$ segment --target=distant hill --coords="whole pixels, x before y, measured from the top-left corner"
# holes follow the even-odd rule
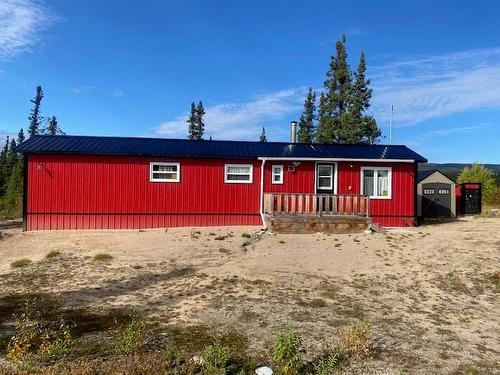
[[[452,163],[445,163],[441,164],[437,163],[424,163],[419,165],[419,170],[438,170],[447,176],[451,179],[455,181],[457,177],[459,172],[465,167],[470,167],[472,164]],[[484,164],[487,168],[492,170],[496,173],[498,182],[500,179],[500,164]]]

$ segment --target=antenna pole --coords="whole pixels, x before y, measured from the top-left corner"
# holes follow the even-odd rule
[[[393,134],[392,136],[393,130],[393,115],[394,107],[391,103],[390,110],[390,121],[389,138],[389,143],[392,144],[392,142]]]

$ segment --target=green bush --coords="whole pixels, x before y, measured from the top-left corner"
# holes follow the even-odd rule
[[[336,351],[331,351],[323,357],[318,360],[314,365],[314,375],[332,375],[335,370],[338,366],[341,360],[340,352]]]
[[[137,352],[145,345],[146,341],[146,327],[144,322],[137,319],[133,318],[126,326],[122,328],[119,339],[115,345],[114,350],[115,354],[131,354]]]
[[[474,163],[471,167],[466,167],[459,172],[457,179],[457,184],[470,182],[474,182],[481,183],[482,187],[482,198],[484,203],[489,204],[495,205],[500,203],[499,193],[500,189],[497,185],[495,179],[495,175],[493,171],[478,163]]]
[[[228,370],[228,365],[234,354],[232,350],[218,341],[213,344],[206,346],[201,353],[203,374],[208,375],[225,375]]]
[[[276,339],[272,351],[272,357],[274,361],[279,368],[280,373],[284,375],[289,375],[298,374],[301,364],[302,341],[299,335],[293,330],[289,329],[279,334]]]

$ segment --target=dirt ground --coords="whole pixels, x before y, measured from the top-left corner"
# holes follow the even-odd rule
[[[2,230],[3,238],[0,242],[0,296],[6,299],[32,292],[55,296],[67,308],[82,308],[88,311],[132,310],[150,320],[164,324],[203,324],[223,329],[235,329],[248,335],[251,347],[256,351],[266,349],[277,332],[287,327],[294,327],[303,337],[307,353],[317,352],[335,338],[340,328],[357,321],[368,320],[372,323],[376,356],[365,364],[368,373],[398,374],[402,373],[421,374],[500,373],[500,218],[463,218],[455,222],[388,231],[384,233],[332,235],[265,234],[258,240],[246,236],[258,232],[258,227],[244,227],[131,231],[86,231],[22,232],[18,229]],[[11,268],[11,262],[27,257],[33,263],[23,268]],[[113,258],[103,263],[92,259],[96,253],[109,253]],[[47,260],[49,251],[57,251],[61,254]]]

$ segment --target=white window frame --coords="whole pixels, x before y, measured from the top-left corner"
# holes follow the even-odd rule
[[[225,164],[224,173],[224,182],[226,183],[245,184],[249,184],[253,183],[253,165],[251,164]],[[228,169],[231,167],[245,167],[249,168],[249,180],[228,180]],[[230,174],[237,175],[247,175],[247,173],[232,173]]]
[[[176,162],[159,162],[153,161],[151,162],[150,163],[150,182],[165,182],[178,183],[180,182],[180,178],[181,172],[180,163]],[[154,165],[167,166],[175,166],[177,169],[177,177],[176,179],[154,178],[153,177],[153,167]],[[155,171],[157,172],[155,173],[163,173],[161,172]]]
[[[337,181],[338,167],[338,163],[336,162],[316,162],[315,165],[315,191],[316,193],[320,193],[321,191],[326,190],[331,191],[333,188],[333,194],[337,194]],[[318,165],[324,165],[330,165],[333,169],[333,176],[332,181],[333,187],[331,187],[325,188],[327,187],[319,188],[318,185],[319,176],[318,173]]]
[[[282,165],[272,165],[271,174],[271,180],[272,184],[283,184],[284,182],[284,166]],[[275,168],[277,168],[280,170],[279,174],[275,174]],[[274,177],[276,176],[279,176],[279,181],[275,181]]]
[[[361,168],[360,179],[360,190],[362,195],[364,195],[364,183],[363,179],[365,170],[373,170],[374,174],[373,180],[374,182],[373,190],[374,194],[368,198],[373,199],[392,199],[392,167],[375,167],[365,166]],[[389,190],[387,196],[378,196],[378,170],[388,171],[388,186]]]

